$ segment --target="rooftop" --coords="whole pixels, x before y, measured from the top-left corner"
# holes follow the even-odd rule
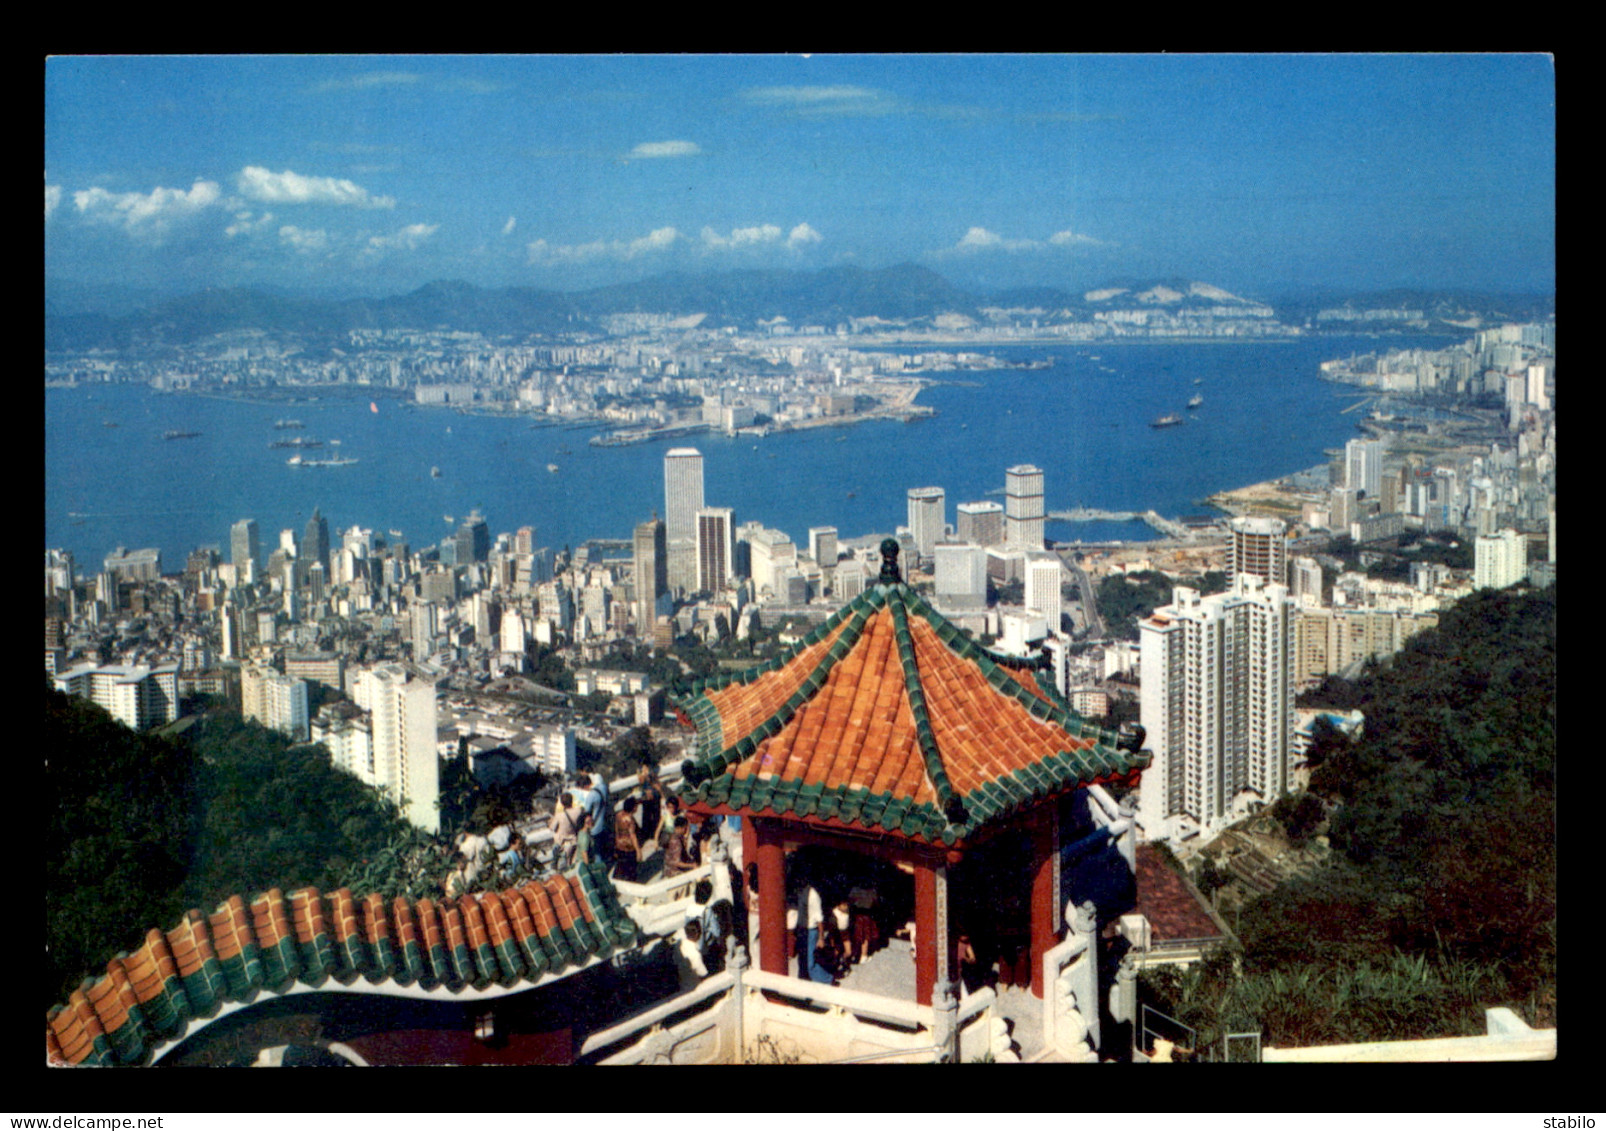
[[[684,768],[688,801],[755,813],[791,814],[838,827],[858,827],[952,846],[992,821],[1061,791],[1098,782],[1127,779],[1148,765],[1148,755],[1117,748],[1116,736],[1081,719],[1038,672],[1038,659],[1002,656],[977,645],[901,581],[874,585],[810,633],[790,653],[748,671],[714,677],[675,702],[696,729],[695,756]]]

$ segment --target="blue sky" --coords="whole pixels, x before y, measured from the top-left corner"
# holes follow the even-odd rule
[[[1094,286],[1114,278],[1189,277],[1265,298],[1292,288],[1460,287],[1534,292],[1554,290],[1554,79],[1551,59],[1535,55],[1031,56],[55,57],[46,64],[46,271],[52,278],[178,290],[237,284],[389,295],[438,278],[570,290],[677,271],[923,263],[965,287]]]

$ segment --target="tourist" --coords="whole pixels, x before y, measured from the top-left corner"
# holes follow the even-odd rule
[[[553,836],[553,868],[559,871],[567,870],[573,864],[578,830],[578,820],[583,811],[575,802],[572,793],[564,792],[554,809],[549,826]]]
[[[881,943],[881,931],[875,911],[879,896],[874,888],[867,883],[853,887],[849,892],[848,899],[852,909],[851,915],[850,942],[857,961],[861,962],[868,958],[869,953]]]
[[[679,935],[673,955],[677,971],[680,993],[686,993],[695,988],[708,973],[708,968],[702,956],[702,934],[700,924],[695,920],[686,923]]]
[[[590,818],[593,835],[593,849],[600,856],[606,856],[606,846],[600,843],[609,824],[608,818],[609,810],[606,799],[606,791],[599,775],[593,775],[591,783],[580,799],[586,813]]]
[[[663,873],[666,878],[680,875],[692,870],[697,866],[691,858],[687,842],[688,819],[683,816],[675,817],[675,823],[668,838],[664,852],[664,868]]]
[[[664,788],[650,767],[643,766],[638,773],[637,784],[633,795],[638,801],[637,824],[643,838],[643,861],[660,849],[654,836],[659,826],[663,806]]]
[[[680,817],[682,805],[680,799],[673,795],[665,795],[660,822],[654,834],[660,850],[667,851],[668,842],[674,830],[676,820]]]
[[[591,813],[587,811],[582,811],[576,842],[575,862],[580,865],[588,865],[594,862],[597,858],[594,839],[592,832],[593,823]]]
[[[825,918],[820,894],[811,882],[805,881],[800,885],[796,908],[798,917],[798,925],[804,936],[799,953],[799,963],[802,968],[801,975],[809,980],[822,983],[833,983],[833,975],[819,964],[818,954],[821,938],[821,931]]]
[[[639,832],[636,818],[637,800],[634,796],[626,798],[614,821],[614,878],[632,883],[637,882],[640,857],[640,847]]]

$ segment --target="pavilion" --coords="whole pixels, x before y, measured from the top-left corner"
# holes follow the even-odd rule
[[[741,816],[744,861],[758,863],[759,969],[786,976],[787,852],[810,846],[879,859],[914,875],[916,1001],[926,1006],[958,973],[951,882],[977,877],[963,863],[1007,839],[1016,854],[1004,862],[1030,883],[1028,923],[1017,924],[1028,940],[1032,993],[1043,997],[1042,956],[1057,943],[1061,918],[1059,801],[1093,784],[1133,785],[1149,762],[1140,728],[1119,736],[1082,720],[1040,673],[1042,660],[997,654],[972,641],[902,580],[897,563],[898,543],[886,540],[880,578],[783,656],[755,668],[707,680],[673,702],[684,720],[696,727],[695,757],[683,763],[683,795],[692,814]]]

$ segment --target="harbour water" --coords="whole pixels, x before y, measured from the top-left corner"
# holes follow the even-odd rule
[[[412,406],[365,388],[307,390],[316,400],[256,402],[104,384],[46,389],[46,546],[71,549],[81,572],[92,572],[114,547],[158,547],[171,573],[198,544],[227,550],[230,524],[244,517],[258,520],[265,554],[283,528],[300,532],[316,506],[335,528],[398,529],[415,548],[435,543],[478,507],[494,532],[534,526],[539,546],[576,546],[590,538],[628,539],[635,524],[664,510],[662,457],[670,447],[692,445],[704,454],[706,504],[733,507],[737,524],[756,519],[805,544],[809,526],[837,526],[842,538],[889,532],[906,521],[907,488],[943,486],[949,523],[959,502],[1001,499],[1005,467],[1029,462],[1043,469],[1047,509],[1155,510],[1168,518],[1208,512],[1200,500],[1217,491],[1278,477],[1325,461],[1324,453],[1354,436],[1356,391],[1320,380],[1320,361],[1379,348],[1378,338],[1320,338],[1292,342],[1001,347],[988,351],[1013,360],[1052,358],[1052,367],[938,374],[918,399],[937,415],[909,423],[882,421],[753,437],[712,434],[618,447],[592,447],[586,440],[600,430]],[[1048,524],[1050,539],[1144,541],[1157,535],[1142,522]],[[291,467],[274,422],[292,416],[325,447],[302,455],[356,460],[339,466]],[[1177,428],[1149,427],[1197,394],[1204,399]],[[1443,340],[1390,337],[1382,348],[1440,347]],[[199,433],[165,440],[165,432]]]

